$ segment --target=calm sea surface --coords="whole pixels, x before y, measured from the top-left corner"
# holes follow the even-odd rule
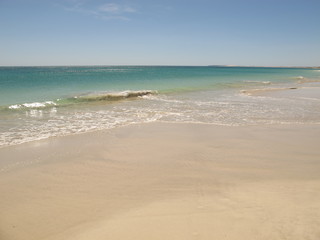
[[[156,121],[175,122],[189,122],[236,126],[241,125],[266,124],[291,124],[320,123],[320,99],[316,97],[297,96],[275,97],[271,94],[264,95],[258,94],[245,94],[249,91],[254,90],[292,88],[311,88],[315,91],[319,90],[320,70],[314,69],[270,68],[226,67],[173,67],[131,66],[84,66],[82,67],[0,67],[0,147],[51,137],[103,129],[108,129],[132,124]]]

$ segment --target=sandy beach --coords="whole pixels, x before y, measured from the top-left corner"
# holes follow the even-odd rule
[[[90,239],[94,240],[107,239],[171,239],[175,240],[190,239],[302,239],[317,240],[320,236],[320,148],[320,125],[277,125],[234,127],[194,124],[149,123],[136,125],[110,130],[48,139],[0,149],[0,187],[1,191],[0,206],[0,240],[41,239],[55,240],[70,239]]]
[[[174,1],[36,0],[0,0],[0,240],[320,240],[320,46],[320,0],[292,1]]]

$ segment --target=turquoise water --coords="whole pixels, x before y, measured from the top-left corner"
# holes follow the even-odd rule
[[[258,96],[248,96],[243,90],[272,88],[301,87],[313,83],[312,87],[317,87],[316,83],[320,78],[320,71],[316,69],[227,67],[186,67],[130,66],[84,66],[82,67],[0,67],[0,146],[12,145],[49,137],[110,128],[136,123],[155,121],[186,122],[195,122],[225,125],[235,125],[281,123],[303,123],[307,122],[318,123],[319,117],[315,110],[318,106],[317,99],[302,100],[269,98]]]
[[[97,92],[117,92],[127,90],[140,90],[145,89],[152,90],[156,90],[160,92],[168,92],[223,87],[231,87],[232,84],[245,84],[245,81],[272,81],[274,82],[289,81],[298,76],[315,77],[314,71],[303,69],[256,68],[245,68],[183,67],[131,67],[127,66],[125,67],[16,67],[0,68],[0,105],[18,104],[30,102],[53,101],[60,99],[70,98],[79,95]]]

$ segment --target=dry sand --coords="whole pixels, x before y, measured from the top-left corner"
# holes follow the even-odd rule
[[[106,131],[49,139],[0,149],[0,240],[112,240],[117,239],[162,240],[225,239],[236,240],[261,239],[320,240],[320,125],[227,127],[195,124],[175,124],[154,123],[132,126]]]

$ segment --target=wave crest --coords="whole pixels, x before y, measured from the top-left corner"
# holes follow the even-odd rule
[[[128,91],[114,92],[110,92],[91,94],[79,96],[76,96],[73,98],[79,101],[113,101],[130,98],[141,97],[149,95],[157,94],[157,91],[151,90],[144,90],[134,91],[126,90]]]
[[[18,104],[11,105],[5,108],[12,110],[26,109],[34,109],[50,107],[57,106],[57,107],[62,106],[71,105],[89,102],[110,101],[117,101],[126,99],[131,98],[144,97],[157,94],[158,92],[154,90],[140,90],[136,91],[126,90],[128,91],[114,92],[108,92],[92,93],[85,95],[75,96],[71,98],[59,99],[52,101],[38,102]]]
[[[41,108],[49,106],[56,106],[57,104],[55,102],[51,101],[48,101],[44,102],[39,102],[27,103],[11,105],[7,108],[12,109],[29,108]]]

